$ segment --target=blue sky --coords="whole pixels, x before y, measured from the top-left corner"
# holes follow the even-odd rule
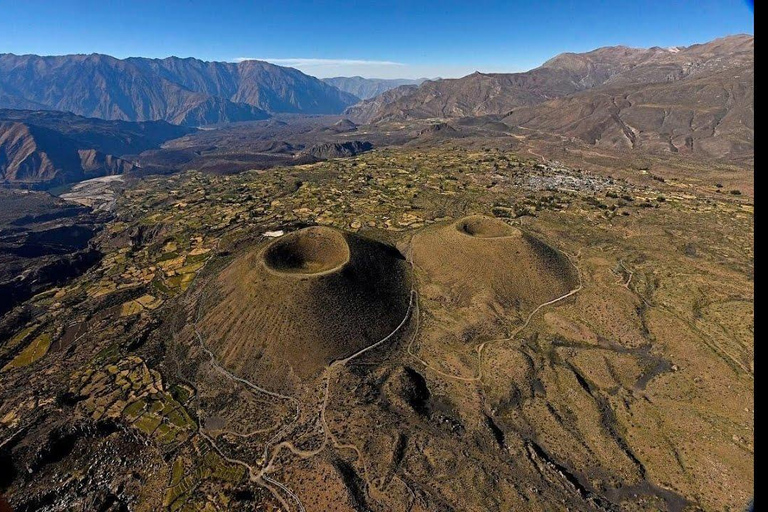
[[[486,72],[510,72],[527,70],[564,51],[587,51],[601,46],[622,44],[636,47],[688,45],[731,34],[755,32],[752,3],[744,0],[654,1],[496,1],[476,0],[454,1],[335,1],[97,0],[0,0],[0,52],[44,54],[105,53],[118,57],[137,56],[158,57],[175,56],[232,61],[242,58],[257,58],[293,66],[315,76],[358,75],[373,77],[457,77],[479,70]]]

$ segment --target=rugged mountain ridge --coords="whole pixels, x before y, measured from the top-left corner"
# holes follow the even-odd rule
[[[533,105],[604,85],[647,84],[680,80],[690,77],[746,66],[754,62],[754,36],[741,35],[722,38],[708,43],[682,48],[664,48],[637,49],[620,46],[600,48],[583,54],[567,53],[558,55],[537,68],[523,73],[476,73],[460,78],[426,82],[415,88],[397,89],[393,92],[349,108],[346,113],[356,121],[375,122],[394,119],[459,117],[507,113],[514,108]]]
[[[596,146],[673,153],[696,153],[704,156],[739,161],[750,161],[754,155],[754,36],[732,36],[684,48],[636,50],[624,48],[600,49],[585,55],[564,54],[544,64],[573,69],[610,70],[601,84],[570,96],[516,109],[505,118],[504,122],[512,127],[541,136],[574,138]],[[623,52],[624,58],[617,57],[616,52]]]
[[[350,108],[345,113],[355,121],[366,122],[376,122],[390,120],[458,117],[505,113],[518,106],[537,104],[551,98],[565,96],[583,89],[576,77],[569,70],[541,67],[526,73],[506,74],[476,72],[463,78],[428,81],[415,88],[398,88],[390,95],[386,94]]]
[[[582,54],[564,53],[525,73],[505,74],[485,74],[477,72],[459,79],[427,82],[418,87],[398,88],[349,108],[345,114],[357,122],[372,123],[413,119],[446,118],[493,115],[503,117],[506,124],[524,134],[555,138],[575,138],[593,145],[670,152],[695,152],[718,158],[751,159],[754,146],[754,36],[739,35],[681,48],[663,48],[637,49],[620,46],[602,48]]]
[[[86,118],[62,112],[36,111],[0,110],[0,183],[18,186],[47,187],[107,175],[120,174],[133,170],[136,164],[120,156],[139,153],[158,146],[167,140],[191,133],[191,129],[162,122],[133,123]]]
[[[754,64],[754,37],[747,35],[736,35],[716,39],[710,42],[683,47],[638,49],[621,46],[601,48],[584,54],[563,53],[546,62],[542,67],[554,67],[575,69],[591,68],[592,73],[603,73],[606,79],[594,85],[616,85],[670,82],[709,73],[717,73],[727,69],[739,68]]]
[[[180,85],[190,90],[210,96],[225,98],[232,102],[251,105],[271,113],[336,114],[357,101],[357,98],[296,69],[278,66],[270,63],[256,60],[246,60],[238,63],[218,62],[208,62],[192,58],[170,57],[163,59],[129,58],[125,60],[146,72],[156,74],[169,81]]]
[[[338,113],[356,101],[355,97],[291,68],[286,68],[259,61],[246,61],[238,63],[212,62],[172,57],[165,59],[130,58],[121,60],[110,56],[97,54],[42,57],[33,55],[0,54],[0,108],[48,109],[72,112],[79,115],[114,120],[136,121],[163,120],[173,123],[193,126],[263,119],[276,112],[319,114]]]

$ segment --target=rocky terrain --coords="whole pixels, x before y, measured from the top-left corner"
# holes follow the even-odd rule
[[[6,469],[0,488],[15,510],[167,509],[288,510],[722,510],[748,507],[754,479],[753,204],[746,195],[728,193],[706,172],[688,166],[674,172],[652,161],[652,172],[635,170],[620,177],[578,169],[501,149],[466,149],[472,138],[446,139],[439,148],[373,150],[354,157],[291,167],[223,175],[190,171],[127,181],[116,199],[114,218],[90,243],[104,256],[82,276],[18,302],[0,321],[0,456]],[[380,276],[374,294],[366,272]]]
[[[38,111],[0,110],[0,183],[7,185],[40,188],[55,186],[100,176],[121,174],[134,170],[137,164],[128,155],[135,155],[149,149],[158,147],[164,142],[189,133],[193,130],[163,122],[149,122],[133,123],[86,118],[62,112]]]
[[[132,58],[123,60],[100,54],[44,57],[33,55],[0,54],[0,108],[27,109],[46,109],[72,112],[84,116],[128,121],[164,120],[172,123],[192,126],[263,119],[275,112],[295,112],[309,114],[335,114],[357,101],[355,97],[291,68],[286,68],[259,61],[246,61],[238,63],[210,62],[172,57],[165,59]]]
[[[306,154],[319,159],[323,159],[347,157],[353,156],[373,149],[373,145],[369,142],[353,141],[341,143],[327,143],[311,147],[305,151]]]
[[[89,209],[52,197],[46,193],[0,189],[0,203],[3,207],[0,216],[0,316],[4,315],[16,305],[35,294],[75,277],[100,259],[98,251],[89,246],[89,242],[98,231],[104,219],[92,214]]]

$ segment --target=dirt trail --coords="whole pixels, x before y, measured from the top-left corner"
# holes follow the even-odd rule
[[[294,420],[285,424],[265,445],[263,458],[267,459],[270,446],[287,432],[300,418],[301,404],[298,399],[263,388],[248,380],[234,375],[220,364],[213,353],[206,345],[202,335],[196,326],[200,316],[199,310],[193,326],[196,337],[203,351],[210,359],[212,366],[226,377],[233,381],[238,382],[256,391],[281,400],[287,400],[294,404],[296,408]],[[199,424],[199,433],[211,444],[218,454],[228,462],[245,467],[248,471],[250,481],[257,483],[268,489],[287,510],[291,510],[287,503],[267,482],[281,489],[293,499],[301,512],[305,511],[303,504],[293,491],[286,486],[266,476],[266,468],[258,471],[249,464],[239,459],[232,458],[223,453],[212,437],[206,433],[203,426]],[[275,422],[276,426],[282,422]],[[198,409],[198,418],[201,413]]]
[[[478,359],[478,366],[476,375],[472,377],[468,377],[447,373],[431,365],[414,353],[412,347],[418,335],[418,315],[417,318],[417,329],[407,348],[408,355],[409,354],[426,368],[446,378],[464,382],[481,382],[483,374],[482,371],[483,351],[488,345],[501,342],[507,342],[512,340],[529,325],[534,316],[543,308],[554,304],[564,300],[572,296],[581,291],[583,287],[582,274],[580,269],[574,262],[572,256],[560,250],[566,256],[571,264],[577,272],[578,278],[578,286],[561,296],[541,304],[536,307],[527,317],[524,323],[513,331],[511,335],[505,338],[496,339],[483,342],[477,345],[475,349]],[[418,313],[418,304],[417,306],[417,315]]]
[[[302,459],[313,457],[320,453],[326,448],[329,438],[335,449],[348,449],[354,451],[363,468],[367,487],[372,487],[367,465],[361,451],[356,445],[341,443],[328,426],[325,415],[329,400],[331,376],[335,369],[340,368],[355,359],[385,343],[404,327],[411,316],[417,296],[416,290],[411,288],[409,304],[405,315],[397,327],[385,337],[343,359],[334,361],[326,368],[324,378],[324,396],[322,405],[319,411],[323,430],[323,441],[320,447],[314,450],[299,450],[290,440],[275,444],[300,418],[302,403],[294,397],[268,390],[246,379],[236,376],[220,364],[213,353],[207,346],[197,326],[197,320],[200,316],[199,311],[193,328],[197,339],[202,349],[209,358],[215,369],[231,380],[238,382],[256,391],[278,399],[291,401],[296,407],[294,420],[285,424],[265,445],[263,458],[268,463],[258,471],[246,462],[226,456],[201,426],[199,430],[201,434],[226,461],[240,465],[248,470],[250,480],[268,489],[286,509],[291,510],[286,502],[272,486],[279,488],[295,502],[299,511],[304,512],[305,508],[301,500],[291,488],[267,476],[275,470],[275,461],[283,447]],[[276,422],[274,429],[281,422]]]
[[[387,342],[407,324],[410,318],[416,317],[415,330],[407,348],[407,353],[426,367],[444,377],[465,382],[481,382],[483,374],[483,354],[485,347],[493,343],[512,340],[529,325],[533,317],[543,308],[561,301],[579,292],[582,288],[582,279],[581,272],[570,256],[566,254],[570,262],[577,271],[579,279],[578,286],[564,295],[539,305],[528,315],[524,323],[508,337],[484,342],[475,347],[478,357],[478,367],[476,376],[468,377],[449,374],[431,366],[412,351],[412,347],[418,336],[420,325],[419,297],[415,282],[411,289],[409,303],[406,313],[398,326],[384,338],[361,349],[345,358],[334,361],[326,367],[322,380],[324,384],[323,400],[319,413],[323,434],[323,440],[320,446],[313,450],[301,450],[288,440],[277,443],[301,418],[302,404],[297,398],[266,389],[248,380],[233,374],[219,363],[214,354],[207,346],[197,326],[200,315],[199,309],[193,328],[199,344],[215,369],[229,379],[244,385],[254,391],[277,399],[291,402],[296,407],[293,420],[284,424],[264,446],[263,459],[266,463],[263,467],[258,469],[244,461],[232,458],[224,454],[210,435],[200,425],[199,432],[226,461],[247,468],[249,480],[269,490],[287,511],[292,509],[278,489],[290,498],[296,504],[296,510],[305,512],[304,506],[299,496],[288,486],[270,477],[269,474],[277,470],[276,461],[282,449],[286,449],[299,458],[304,459],[316,456],[324,450],[330,442],[336,450],[352,450],[362,467],[368,495],[375,487],[371,480],[367,463],[361,450],[355,444],[341,442],[333,432],[327,421],[326,414],[331,392],[331,380],[336,370],[345,366],[350,362]],[[406,261],[415,269],[410,253]],[[273,429],[283,422],[276,421]]]

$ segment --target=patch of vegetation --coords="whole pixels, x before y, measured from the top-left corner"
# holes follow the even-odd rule
[[[30,365],[39,360],[47,354],[52,342],[52,335],[48,332],[44,332],[38,336],[9,363],[2,369],[3,371],[12,368],[19,368]]]

